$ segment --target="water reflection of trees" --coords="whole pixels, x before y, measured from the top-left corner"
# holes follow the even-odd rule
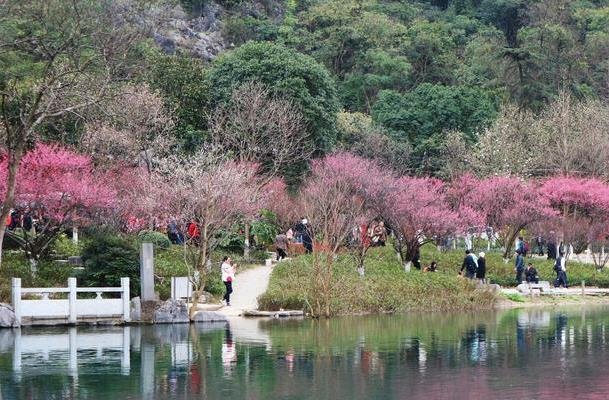
[[[444,316],[419,314],[405,316],[357,317],[318,321],[258,321],[259,341],[241,336],[238,329],[221,325],[212,327],[194,326],[132,327],[130,335],[130,368],[128,376],[109,358],[99,364],[79,362],[76,377],[66,374],[62,362],[65,355],[58,354],[48,365],[42,363],[37,370],[25,368],[19,382],[12,373],[11,335],[0,331],[0,389],[4,398],[147,398],[199,397],[211,399],[287,398],[291,397],[324,399],[405,398],[419,399],[466,398],[513,398],[518,396],[544,398],[571,393],[575,397],[577,386],[560,383],[578,380],[606,389],[603,372],[606,365],[606,329],[609,319],[606,308],[587,311],[575,310],[562,312],[535,310]],[[79,350],[79,360],[94,355]]]

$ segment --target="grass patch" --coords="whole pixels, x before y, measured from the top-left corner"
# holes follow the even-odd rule
[[[509,293],[505,294],[502,294],[506,299],[511,301],[516,302],[524,303],[526,300],[524,296],[520,294],[516,293]]]
[[[331,314],[336,315],[345,314],[402,312],[412,310],[432,311],[461,310],[471,310],[491,308],[497,298],[486,290],[477,288],[475,284],[451,272],[425,273],[418,271],[404,272],[391,247],[371,249],[366,262],[366,275],[363,279],[357,274],[354,261],[348,254],[339,256],[334,265],[332,281],[332,291]],[[273,271],[267,292],[260,297],[259,302],[261,308],[269,310],[288,309],[309,309],[309,304],[314,304],[312,270],[313,256],[302,256],[290,261],[278,264]]]
[[[609,269],[605,269],[601,271],[597,271],[594,265],[568,261],[567,264],[567,275],[571,286],[579,285],[583,279],[586,283],[586,286],[609,287]],[[513,259],[505,263],[501,253],[497,252],[487,252],[486,256],[487,264],[487,279],[492,283],[498,284],[504,287],[515,287],[516,283]],[[438,267],[441,271],[449,273],[457,274],[460,269],[464,256],[464,251],[460,250],[443,252],[438,251],[436,247],[431,245],[426,245],[421,252],[421,262],[424,266],[434,260],[438,262]],[[554,261],[536,257],[526,257],[525,263],[531,262],[537,270],[541,280],[553,282],[556,278],[556,274],[553,269]]]

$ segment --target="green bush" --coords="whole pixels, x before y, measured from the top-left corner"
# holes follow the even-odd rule
[[[71,238],[69,238],[65,233],[59,235],[55,240],[51,248],[52,252],[59,256],[65,256],[65,257],[82,255],[81,254],[83,246],[83,242],[74,243]]]
[[[147,230],[143,230],[138,233],[138,241],[141,243],[153,243],[156,249],[167,249],[171,246],[171,242],[168,237],[164,234],[160,232]]]
[[[276,236],[280,230],[278,224],[276,215],[268,210],[262,210],[261,217],[252,222],[251,227],[251,232],[256,238],[257,246],[268,246],[273,244]]]
[[[2,266],[0,269],[0,302],[11,302],[11,282],[12,278],[22,278],[22,286],[32,286],[34,282],[31,272],[30,264],[24,257],[22,252],[18,251],[5,251],[3,255]]]
[[[111,287],[120,286],[120,277],[130,277],[130,288],[132,296],[138,296],[140,292],[139,275],[139,257],[138,250],[128,241],[118,236],[104,235],[104,236],[93,237],[83,249],[82,255],[84,266],[84,270],[80,275],[81,285],[86,286],[107,286]]]

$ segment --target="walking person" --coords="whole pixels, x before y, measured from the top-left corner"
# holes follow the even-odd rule
[[[475,277],[477,266],[472,255],[470,250],[468,248],[465,252],[465,257],[463,261],[460,273],[469,279],[474,279]]]
[[[221,278],[224,284],[226,290],[223,299],[225,302],[226,306],[230,306],[230,296],[233,291],[232,286],[232,282],[234,281],[236,266],[237,265],[233,266],[231,258],[227,256],[225,256],[222,263],[221,268],[221,274],[222,274]]]
[[[554,270],[555,270],[557,274],[557,278],[555,282],[555,289],[561,286],[568,289],[568,281],[566,271],[566,258],[564,252],[560,252],[558,257],[554,266]]]
[[[522,253],[520,249],[515,252],[516,257],[515,258],[515,265],[516,279],[517,285],[521,284],[523,280],[523,274],[525,269],[524,258]]]
[[[289,243],[289,242],[288,238],[286,234],[281,233],[275,236],[275,244],[277,255],[277,261],[287,258],[287,254]]]
[[[479,256],[477,262],[476,277],[479,281],[479,282],[483,284],[486,283],[485,277],[486,273],[486,264],[485,253],[480,251]]]

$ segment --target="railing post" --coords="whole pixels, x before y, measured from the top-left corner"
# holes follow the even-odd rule
[[[123,316],[124,322],[130,322],[130,279],[127,277],[122,277],[121,282],[122,294]]]
[[[21,325],[21,295],[22,297],[21,290],[21,278],[12,278],[12,304],[14,311],[17,324]]]
[[[77,312],[76,308],[77,292],[77,282],[75,277],[68,278],[69,298],[68,296],[69,304],[69,315],[68,322],[76,324],[77,320]]]

